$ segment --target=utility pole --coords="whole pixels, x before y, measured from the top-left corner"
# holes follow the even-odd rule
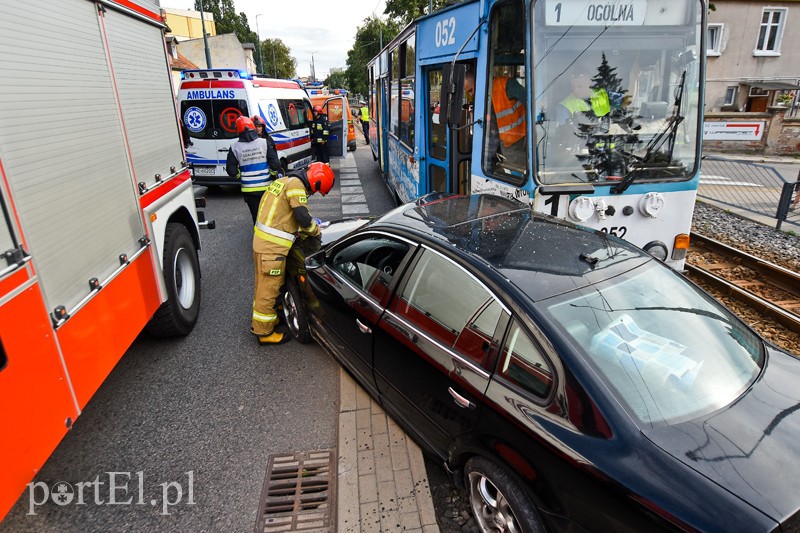
[[[263,49],[261,45],[260,35],[258,23],[258,18],[264,14],[257,14],[255,18],[256,18],[257,32],[257,42],[259,57],[259,70],[261,74],[264,74],[263,59]]]
[[[201,16],[201,26],[203,34],[204,43],[206,60],[207,66],[206,68],[210,69],[214,67],[212,67],[210,51],[206,32],[204,20],[204,14],[203,1],[199,0]]]
[[[317,81],[315,75],[314,52],[312,52],[311,55],[312,60],[311,63],[311,80],[315,82]]]

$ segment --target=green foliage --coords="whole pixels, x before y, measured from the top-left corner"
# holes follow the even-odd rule
[[[368,81],[367,63],[380,52],[381,43],[385,44],[392,40],[399,32],[401,27],[398,22],[391,20],[384,21],[377,17],[372,16],[364,19],[362,26],[357,27],[354,45],[348,52],[346,76],[348,86],[353,93],[364,95],[368,94]]]
[[[428,14],[429,4],[432,3],[428,0],[387,0],[384,13],[397,22],[403,27],[413,20],[422,16]],[[434,11],[446,6],[448,2],[447,0],[433,0],[432,5]]]
[[[343,88],[349,90],[349,81],[347,77],[346,71],[337,69],[331,73],[324,81],[324,85],[332,89],[339,89]]]
[[[291,52],[289,47],[283,43],[281,39],[267,39],[262,41],[260,47],[263,54],[264,75],[280,78],[294,78],[296,75],[296,69],[297,63],[295,58],[291,56]]]

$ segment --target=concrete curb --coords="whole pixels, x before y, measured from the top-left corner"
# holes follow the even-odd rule
[[[342,533],[407,531],[415,533],[433,533],[438,531],[426,470],[421,450],[359,385],[340,367],[338,445],[338,484],[337,531]]]

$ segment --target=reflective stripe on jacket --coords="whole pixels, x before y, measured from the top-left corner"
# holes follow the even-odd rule
[[[293,209],[307,205],[307,193],[305,185],[302,180],[294,176],[287,176],[276,180],[271,183],[262,197],[257,216],[257,221],[254,229],[253,250],[258,253],[275,253],[279,255],[286,255],[294,242],[296,232],[301,231],[315,235],[318,229],[313,219],[309,228],[301,228],[294,216]]]
[[[263,138],[257,138],[252,141],[248,142],[237,141],[232,145],[231,150],[239,165],[241,172],[241,188],[242,192],[256,192],[266,190],[273,176],[271,174],[267,159],[268,148],[267,141]]]
[[[499,136],[501,141],[505,147],[509,147],[520,140],[525,138],[526,131],[525,108],[522,102],[515,99],[513,100],[508,97],[506,88],[509,78],[505,77],[498,77],[493,80],[492,89],[492,97],[493,107],[497,121]]]

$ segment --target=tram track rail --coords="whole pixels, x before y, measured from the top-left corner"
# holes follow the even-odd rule
[[[800,274],[774,264],[703,235],[693,232],[690,239],[691,245],[689,259],[686,263],[686,270],[691,278],[735,299],[779,323],[792,332],[800,334]]]

